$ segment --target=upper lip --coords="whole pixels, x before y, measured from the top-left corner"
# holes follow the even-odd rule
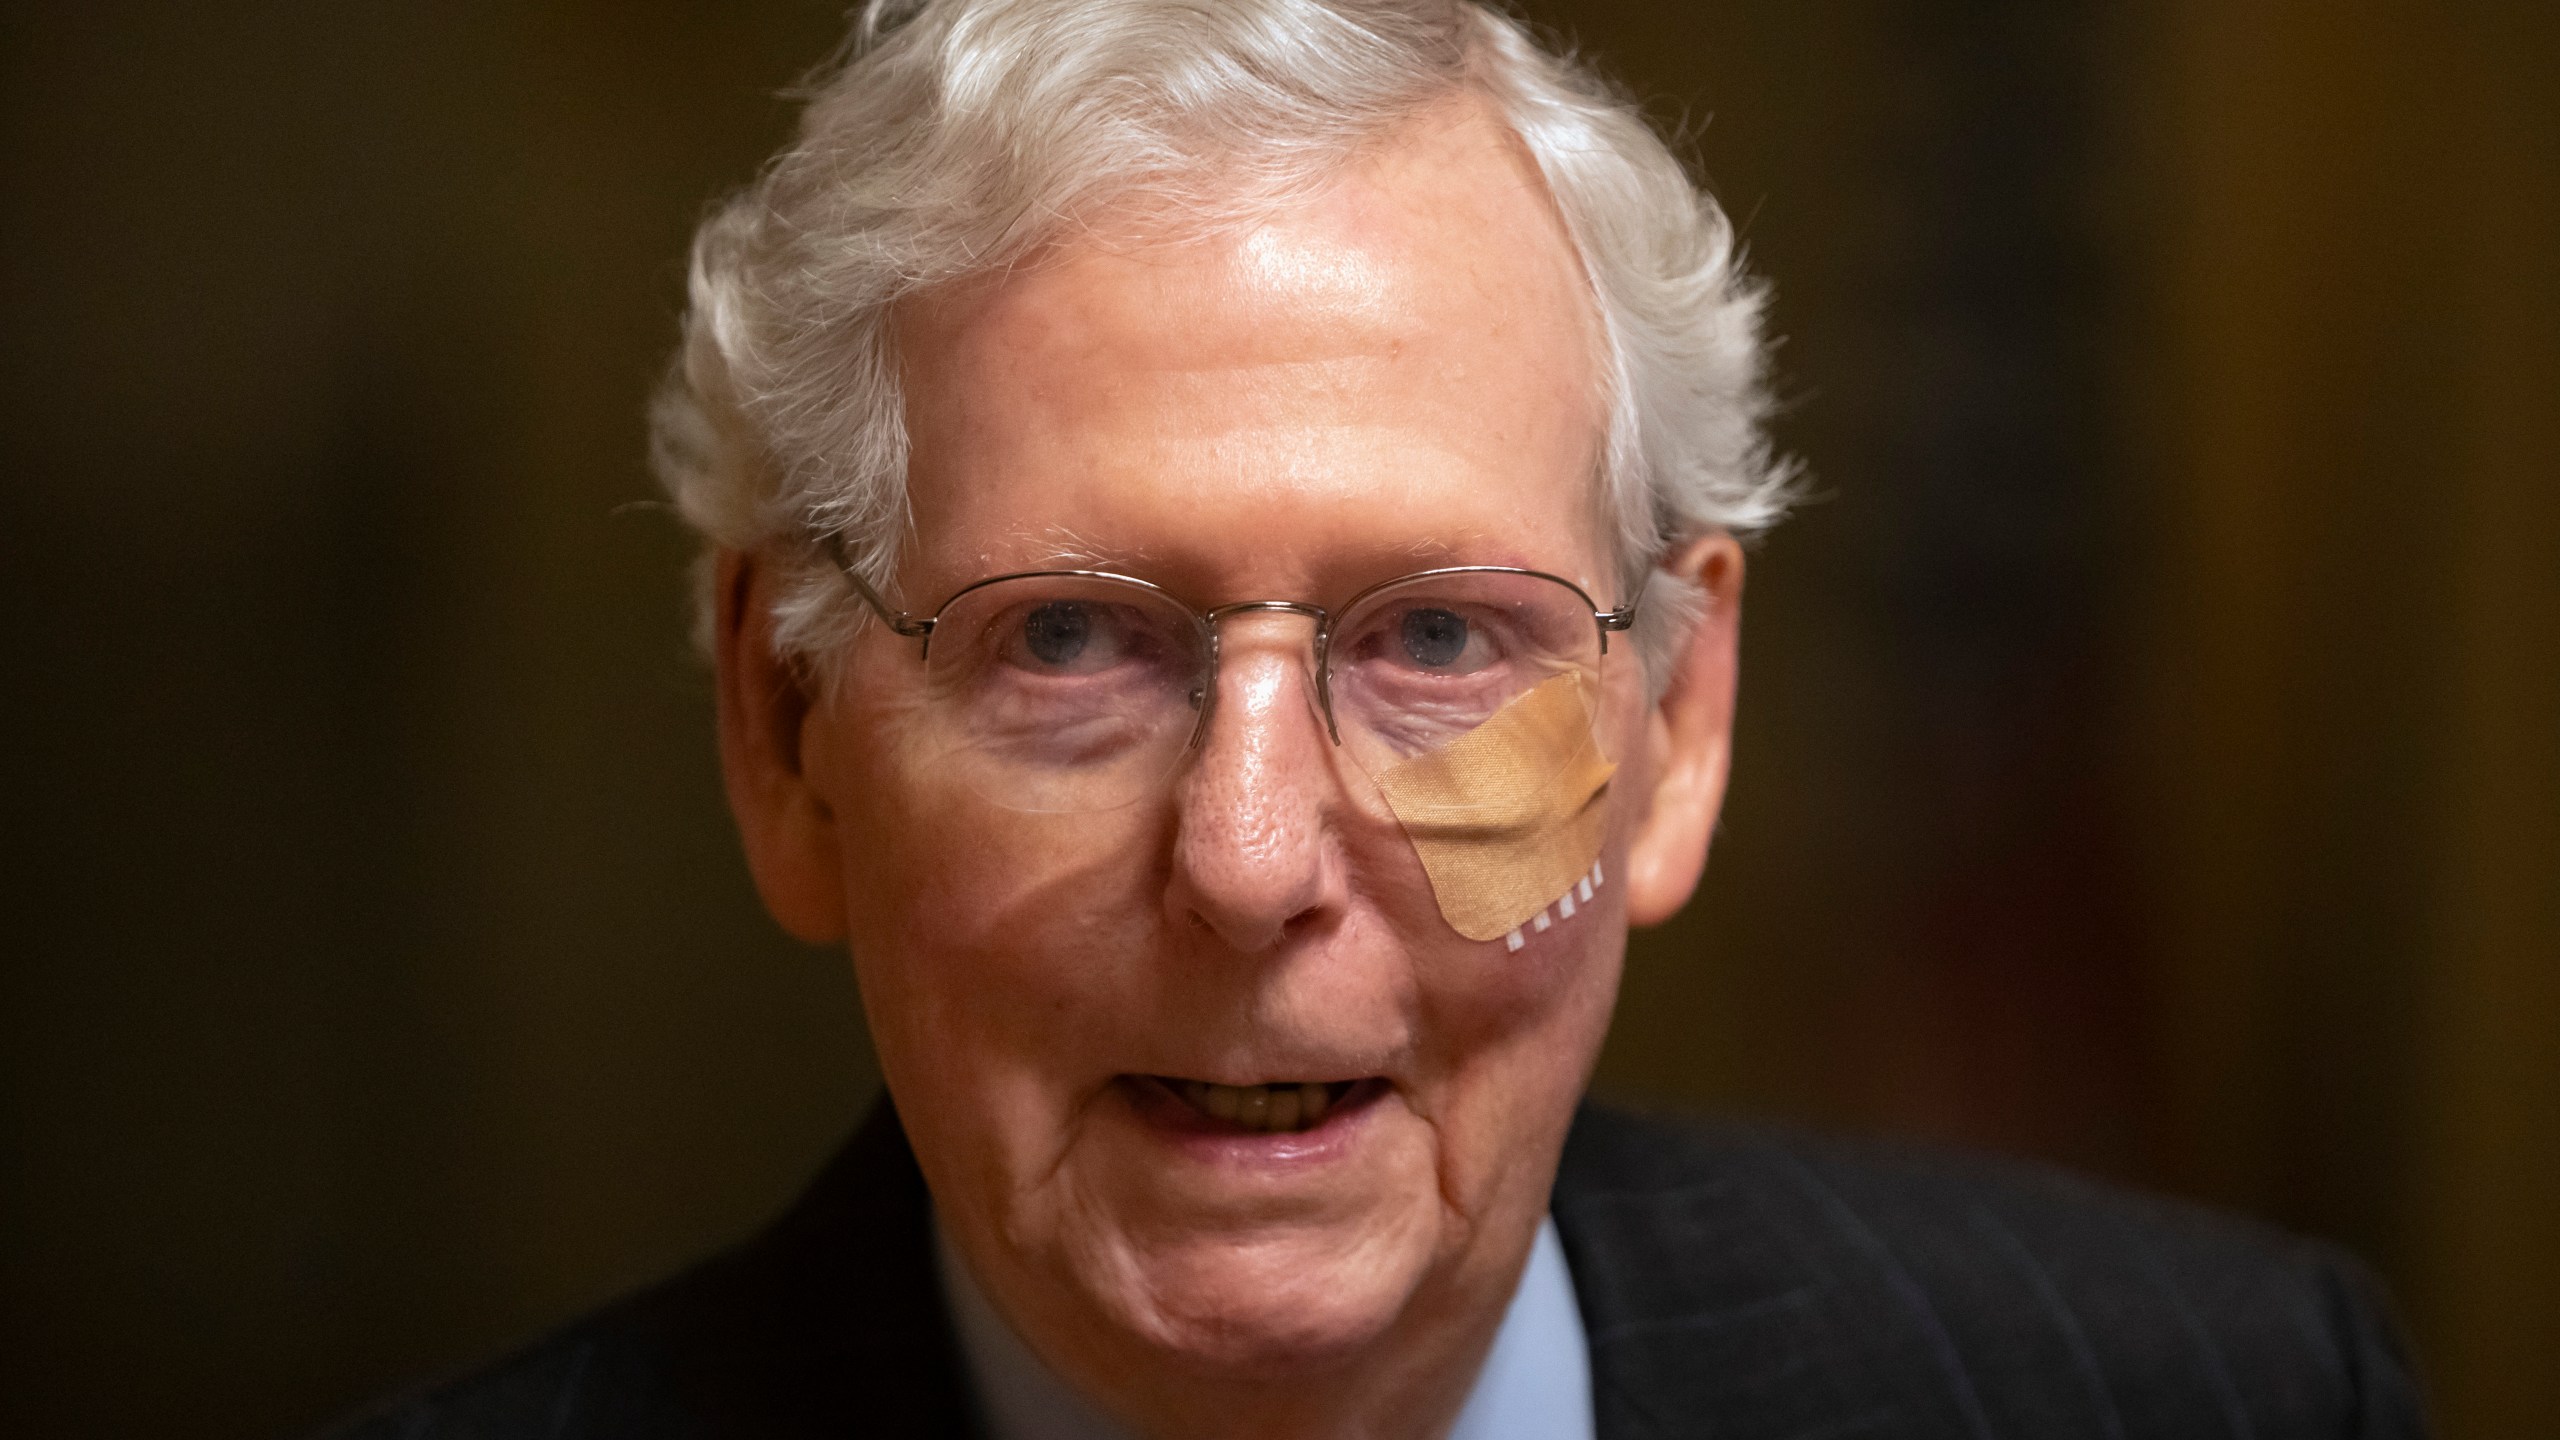
[[[1281,1067],[1255,1067],[1253,1078],[1238,1078],[1246,1073],[1236,1069],[1209,1068],[1190,1072],[1174,1070],[1139,1072],[1145,1077],[1179,1083],[1192,1081],[1241,1088],[1269,1085],[1320,1084],[1326,1085],[1356,1083],[1381,1077],[1372,1072],[1353,1072],[1341,1068],[1316,1066],[1294,1071]]]

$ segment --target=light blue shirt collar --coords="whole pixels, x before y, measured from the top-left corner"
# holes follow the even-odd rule
[[[1523,1276],[1449,1440],[1593,1440],[1594,1426],[1587,1341],[1560,1240],[1551,1218],[1538,1230]],[[990,1440],[1131,1440],[1130,1433],[1100,1413],[1041,1362],[989,1304],[937,1224],[935,1238],[939,1273]]]

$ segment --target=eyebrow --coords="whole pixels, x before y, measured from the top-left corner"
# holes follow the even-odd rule
[[[1157,546],[1105,543],[1061,524],[1015,531],[1008,539],[1024,548],[1016,552],[1027,564],[1097,567],[1161,563],[1165,553]],[[1445,565],[1484,564],[1514,565],[1527,563],[1507,547],[1479,547],[1485,537],[1473,536],[1455,542],[1426,536],[1401,545],[1380,544],[1367,550],[1372,557],[1407,559],[1426,569]]]
[[[1053,525],[1036,530],[1017,531],[1010,539],[1027,547],[1019,552],[1020,560],[1004,562],[1009,569],[1067,568],[1118,571],[1134,574],[1161,562],[1161,552],[1154,547],[1105,544],[1064,526]]]
[[[1162,584],[1169,570],[1181,568],[1160,545],[1107,543],[1064,524],[1014,530],[1001,547],[978,557],[990,574],[1062,569],[1103,571]],[[1497,543],[1488,535],[1472,535],[1453,540],[1421,536],[1408,543],[1355,547],[1330,568],[1352,579],[1334,586],[1345,594],[1404,572],[1476,565],[1548,570],[1507,542]],[[1343,597],[1337,594],[1322,603],[1332,603]]]

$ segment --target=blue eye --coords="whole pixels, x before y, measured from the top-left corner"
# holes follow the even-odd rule
[[[1024,619],[1024,646],[1034,658],[1046,665],[1063,666],[1073,663],[1084,652],[1092,636],[1093,620],[1087,606],[1061,601],[1039,605]]]
[[[1464,618],[1446,609],[1416,608],[1404,613],[1401,626],[1403,648],[1412,661],[1428,668],[1444,668],[1454,663],[1466,652],[1470,629]]]

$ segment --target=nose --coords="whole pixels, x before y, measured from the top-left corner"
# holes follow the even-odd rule
[[[1177,827],[1167,902],[1178,924],[1204,926],[1237,954],[1266,954],[1340,904],[1343,890],[1342,863],[1327,817],[1337,785],[1330,745],[1313,699],[1303,622],[1278,614],[1236,615],[1223,626],[1219,675],[1206,730],[1176,789]]]

